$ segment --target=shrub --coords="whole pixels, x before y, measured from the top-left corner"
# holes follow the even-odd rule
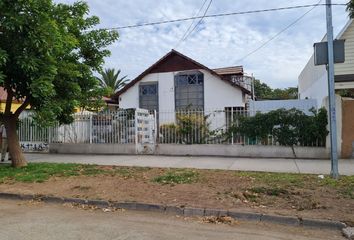
[[[210,134],[211,133],[209,129],[208,116],[204,116],[204,112],[190,112],[176,113],[176,117],[177,123],[165,124],[161,125],[159,129],[160,133],[160,142],[167,143],[173,143],[196,144],[202,144],[206,142]]]
[[[323,107],[317,111],[315,109],[311,109],[312,115],[307,115],[302,111],[295,109],[285,110],[287,109],[280,109],[268,112],[269,113],[258,113],[254,116],[239,116],[229,129],[227,136],[229,137],[233,134],[240,134],[258,143],[257,140],[264,144],[269,135],[273,136],[274,141],[281,145],[294,147],[294,145],[311,146],[324,146],[328,132],[326,127],[328,123],[327,116],[327,112]]]
[[[191,144],[198,144],[205,143],[207,138],[209,134],[209,124],[207,121],[208,116],[204,116],[204,114],[202,113],[190,113],[184,114],[177,113],[176,117],[179,131],[182,143]]]

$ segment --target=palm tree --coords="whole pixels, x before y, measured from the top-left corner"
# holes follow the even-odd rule
[[[112,90],[112,94],[116,92],[125,86],[129,79],[127,79],[127,76],[119,77],[121,71],[119,68],[115,74],[115,70],[113,67],[112,69],[108,68],[101,72],[100,71],[101,77],[102,78],[98,78],[100,82],[101,87],[103,88],[110,89],[111,92]]]

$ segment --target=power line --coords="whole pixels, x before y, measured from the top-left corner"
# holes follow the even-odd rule
[[[175,48],[177,48],[183,40],[191,28],[193,26],[194,22],[195,19],[194,18],[191,24],[190,24],[188,28],[185,32],[181,38],[178,42]],[[204,1],[198,12],[195,13],[197,14],[194,14],[194,17],[198,16],[205,5],[207,1],[208,0],[204,0]]]
[[[208,11],[211,4],[213,0],[210,0],[210,1],[202,17],[202,18],[199,19],[199,20],[192,30],[183,38],[181,42],[185,41],[190,35],[197,27],[202,21],[205,16],[206,16],[207,12]]]
[[[241,15],[267,12],[278,11],[296,9],[313,7],[316,6],[324,6],[328,4],[309,4],[307,5],[301,5],[285,7],[277,8],[263,9],[259,10],[255,10],[236,12],[226,13],[216,14],[212,14],[203,16],[199,16],[184,18],[169,20],[153,22],[136,24],[131,25],[114,27],[108,28],[99,28],[102,30],[118,30],[122,29],[135,28],[149,26],[165,24],[169,23],[173,23],[192,20],[197,19],[205,18],[226,17],[224,16]],[[346,6],[346,4],[330,4],[333,6]]]
[[[236,62],[240,62],[256,52],[262,48],[270,42],[276,38],[281,34],[293,26],[318,6],[324,4],[320,4],[320,2],[323,0],[319,0],[319,1],[317,4],[313,5],[314,6],[299,17],[298,18],[283,29],[269,39],[258,47],[244,56],[237,60]],[[326,5],[325,3],[324,5]]]

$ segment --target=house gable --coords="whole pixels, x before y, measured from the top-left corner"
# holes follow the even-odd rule
[[[171,55],[167,58],[166,58],[157,65],[153,66],[150,70],[150,73],[174,72],[180,71],[191,70],[201,69],[201,66],[196,64],[193,62],[175,53]]]
[[[175,72],[179,71],[198,70],[202,69],[207,71],[222,81],[226,82],[232,86],[237,88],[248,94],[251,93],[246,89],[229,81],[222,76],[218,74],[214,71],[205,66],[186,56],[172,49],[171,51],[151,66],[129,83],[122,89],[115,94],[111,99],[118,101],[120,95],[125,92],[132,87],[137,83],[142,80],[145,76],[151,73]]]

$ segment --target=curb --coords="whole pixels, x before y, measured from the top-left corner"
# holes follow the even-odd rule
[[[316,219],[312,219],[289,216],[272,215],[266,214],[246,212],[230,211],[219,209],[198,208],[188,207],[167,206],[165,205],[140,203],[134,202],[111,202],[103,200],[92,200],[76,198],[71,198],[51,196],[25,194],[3,193],[0,192],[0,199],[17,200],[37,200],[49,203],[61,204],[66,203],[89,204],[101,208],[106,208],[111,207],[129,210],[156,212],[178,215],[187,217],[198,216],[196,217],[213,216],[219,217],[222,216],[228,216],[238,220],[249,221],[253,221],[286,225],[307,227],[336,230],[341,230],[347,227],[345,223],[338,221]]]

